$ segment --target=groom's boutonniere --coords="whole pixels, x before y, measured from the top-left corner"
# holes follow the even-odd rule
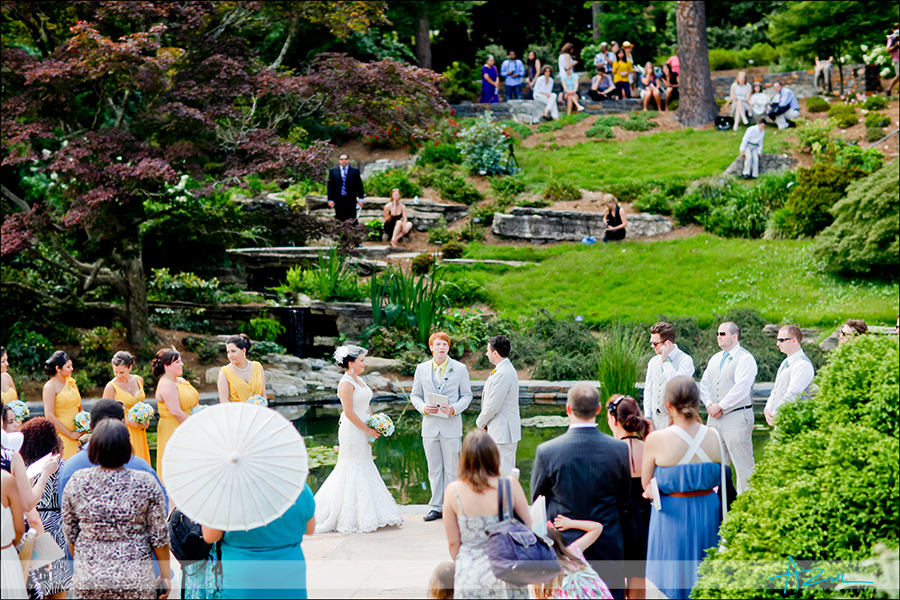
[[[492,370],[491,373],[492,374],[496,373],[496,368]]]

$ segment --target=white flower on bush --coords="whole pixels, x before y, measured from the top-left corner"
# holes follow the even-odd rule
[[[492,122],[490,113],[484,113],[473,125],[459,132],[457,145],[463,157],[464,162],[472,172],[484,174],[496,174],[504,171],[502,163],[509,142],[502,125]]]

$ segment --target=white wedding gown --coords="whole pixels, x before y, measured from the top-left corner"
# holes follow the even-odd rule
[[[382,527],[402,524],[402,518],[396,503],[384,483],[373,461],[372,450],[366,433],[357,427],[342,413],[338,433],[340,450],[337,464],[315,496],[316,533],[335,531],[343,533],[370,532]],[[369,417],[369,403],[374,393],[364,383],[361,387],[346,373],[340,382],[349,381],[353,386],[353,411],[364,423]]]

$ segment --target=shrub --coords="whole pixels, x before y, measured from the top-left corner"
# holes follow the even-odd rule
[[[877,126],[868,126],[866,132],[866,140],[869,142],[876,142],[880,140],[884,137],[884,128]]]
[[[786,228],[782,233],[787,237],[795,238],[803,236],[812,237],[832,223],[833,218],[829,211],[839,199],[843,197],[847,188],[851,182],[865,175],[863,171],[857,168],[842,168],[830,163],[820,162],[809,168],[797,169],[797,184],[792,187],[785,206],[788,212]]]
[[[491,226],[493,222],[495,212],[502,212],[496,204],[488,204],[469,207],[469,214],[472,219],[479,219],[481,224],[487,226]]]
[[[454,60],[442,74],[445,78],[440,85],[440,89],[449,103],[458,103],[462,101],[471,101],[476,99],[481,88],[480,81],[480,65],[477,70],[466,63]]]
[[[447,228],[445,223],[441,220],[436,222],[434,227],[430,228],[429,227],[427,240],[429,244],[435,244],[439,243],[444,244],[450,241],[453,237],[453,233]]]
[[[635,202],[641,195],[651,190],[655,186],[655,182],[645,182],[627,181],[625,182],[609,184],[605,190],[616,197],[620,202],[631,203]]]
[[[217,343],[197,337],[190,336],[184,338],[182,342],[186,349],[196,353],[201,364],[212,364],[220,355],[220,351]],[[255,343],[251,348],[251,350],[255,347]]]
[[[274,342],[278,336],[282,335],[286,330],[284,326],[277,320],[264,317],[257,317],[249,320],[249,333],[250,337],[257,340]]]
[[[702,225],[706,223],[707,217],[711,207],[710,200],[699,193],[695,192],[686,194],[672,205],[672,214],[680,225],[698,224]]]
[[[802,123],[795,132],[800,143],[802,152],[818,155],[829,150],[832,146],[834,142],[834,137],[830,132],[834,125],[834,121],[831,119],[820,121],[809,121]]]
[[[29,374],[32,378],[36,377],[43,378],[40,374],[45,361],[55,350],[54,346],[48,338],[37,332],[29,330],[21,331],[17,326],[15,333],[12,329],[6,333],[12,334],[8,339],[7,350],[11,366],[15,366],[18,371]]]
[[[779,53],[777,49],[769,44],[762,42],[758,42],[748,49],[738,51],[740,57],[748,63],[757,66],[773,65],[779,60]]]
[[[482,241],[484,237],[485,227],[481,225],[477,225],[471,222],[467,226],[463,227],[457,234],[457,240],[469,242],[473,241]]]
[[[582,112],[565,116],[557,120],[553,121],[544,122],[539,125],[536,130],[539,133],[547,133],[559,130],[567,126],[576,124],[590,117],[587,113]]]
[[[444,199],[462,203],[468,205],[475,204],[483,199],[483,194],[471,184],[467,182],[463,179],[460,185],[453,187],[441,188],[441,194]]]
[[[784,598],[782,581],[763,591],[758,584],[783,573],[788,555],[811,561],[855,561],[867,558],[877,541],[895,547],[898,542],[898,481],[897,477],[898,429],[898,352],[896,339],[869,335],[838,347],[816,378],[820,390],[815,398],[792,402],[780,408],[775,438],[767,445],[751,480],[751,489],[737,498],[719,534],[728,541],[727,553],[712,549],[701,566],[693,595],[699,598]],[[804,590],[803,597],[834,597],[828,589]],[[847,469],[854,469],[856,476],[846,477]]]
[[[164,329],[186,331],[197,333],[208,333],[210,330],[210,325],[208,320],[203,318],[206,309],[201,308],[187,309],[158,307],[150,310],[149,321],[153,325]]]
[[[600,123],[594,123],[592,127],[585,132],[585,136],[602,139],[613,139],[615,135],[610,126]]]
[[[422,190],[418,184],[410,179],[408,172],[404,169],[390,169],[370,175],[365,183],[365,188],[368,195],[378,197],[390,197],[391,191],[395,188],[399,189],[402,198],[411,198],[420,194]]]
[[[834,122],[838,127],[843,129],[851,127],[858,122],[857,112],[855,107],[846,103],[842,102],[831,106],[828,111],[828,116],[836,121]]]
[[[269,354],[286,354],[286,348],[274,342],[264,341],[260,341],[251,345],[250,356],[254,358],[260,358]]]
[[[412,259],[410,266],[411,266],[412,272],[418,275],[425,275],[430,271],[434,264],[434,256],[429,252],[422,252]]]
[[[616,126],[620,126],[620,127],[624,124],[625,120],[621,117],[613,115],[604,115],[599,117],[598,117],[594,124],[595,125],[604,125],[610,127]]]
[[[526,188],[526,184],[522,179],[514,177],[499,177],[490,179],[490,186],[498,198],[514,198],[520,193],[524,192]]]
[[[504,47],[498,44],[490,44],[476,52],[476,69],[480,76],[481,67],[485,64],[488,55],[493,56],[496,62],[498,73],[503,60],[507,59],[508,52]]]
[[[520,140],[529,137],[532,133],[531,129],[525,125],[512,120],[505,120],[500,122],[507,130],[510,133]]]
[[[456,276],[452,272],[447,276],[446,285],[443,291],[452,306],[463,307],[471,306],[473,303],[480,302],[489,304],[492,300],[489,292],[483,286],[473,279],[464,275]]]
[[[458,145],[465,164],[473,173],[488,174],[499,174],[505,172],[505,167],[503,163],[509,142],[509,138],[501,125],[492,122],[490,114],[486,112],[482,116],[475,120],[474,124],[458,133]]]
[[[888,103],[887,99],[875,93],[874,95],[868,96],[865,101],[861,105],[863,109],[870,111],[882,110],[887,107]]]
[[[576,200],[582,198],[582,192],[578,187],[570,183],[556,181],[548,184],[545,188],[543,194],[543,198],[550,201]]]
[[[667,215],[671,214],[672,210],[670,195],[663,189],[657,189],[652,191],[644,193],[633,205],[634,209],[644,213]]]
[[[736,69],[746,66],[746,60],[742,57],[738,51],[718,48],[709,50],[709,62],[711,71],[729,70]]]
[[[819,258],[825,261],[826,269],[833,272],[887,276],[895,275],[900,267],[900,237],[897,232],[900,219],[900,174],[893,163],[882,167],[878,172],[848,186],[846,195],[830,209],[835,221],[818,235],[814,245],[814,251]]]
[[[205,280],[190,272],[186,272],[171,274],[168,268],[153,269],[148,291],[148,300],[152,302],[161,302],[178,301],[191,302],[199,304],[215,304],[219,281],[215,278]]]
[[[728,197],[724,204],[711,208],[707,222],[707,230],[723,237],[760,238],[765,231],[767,212],[767,207],[756,198],[748,197],[742,194],[735,194]]]
[[[375,218],[369,221],[365,224],[367,230],[367,239],[370,241],[381,241],[383,233],[383,220]]]
[[[337,244],[337,250],[340,255],[347,255],[353,253],[361,245],[363,240],[367,238],[368,232],[365,226],[353,220],[341,221],[330,219],[326,223],[326,228],[325,235]]]
[[[533,197],[529,198],[523,198],[516,201],[515,205],[520,207],[529,208],[546,208],[552,205],[553,201],[538,197]]]
[[[876,148],[872,148],[864,149],[855,144],[849,143],[840,143],[834,150],[834,162],[837,167],[842,168],[854,168],[860,170],[867,175],[873,173],[881,168],[884,158],[882,151]]]
[[[441,252],[443,259],[457,259],[462,257],[465,251],[465,245],[456,240],[451,239],[447,243],[443,244]]]
[[[121,338],[122,334],[123,328],[121,323],[116,323],[117,327],[111,329],[101,326],[83,332],[80,337],[80,342],[82,353],[84,357],[100,359],[105,361],[110,357],[112,348],[114,343]]]
[[[813,96],[806,99],[806,107],[808,112],[812,113],[816,113],[825,112],[829,110],[830,106],[829,102],[817,96]]]
[[[420,153],[421,158],[419,162],[423,165],[453,165],[462,163],[462,155],[455,143],[425,143]]]
[[[891,122],[891,118],[887,115],[875,112],[868,112],[865,117],[865,123],[866,127],[876,127],[880,128],[888,126]]]
[[[384,358],[398,358],[403,352],[410,351],[414,351],[418,349],[411,331],[407,329],[402,329],[393,327],[389,328],[383,327],[377,327],[370,331],[366,337],[366,343],[369,355]]]
[[[632,113],[630,118],[622,124],[623,128],[629,131],[635,131],[642,132],[654,127],[658,127],[658,124],[649,120],[653,116],[647,116],[651,113],[650,112],[640,112]]]

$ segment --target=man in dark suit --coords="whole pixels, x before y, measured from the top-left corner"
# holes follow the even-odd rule
[[[567,433],[538,445],[532,471],[531,488],[533,499],[542,494],[546,500],[548,519],[552,521],[559,514],[578,520],[589,520],[603,523],[602,536],[584,552],[586,558],[608,586],[614,598],[624,598],[624,548],[619,516],[625,512],[631,485],[628,449],[626,444],[598,430],[595,420],[600,408],[597,390],[588,383],[579,383],[569,389],[566,408],[570,423]],[[568,545],[584,534],[579,530],[565,530],[562,534]]]
[[[339,157],[339,166],[330,170],[327,188],[328,205],[335,209],[335,217],[341,221],[353,220],[357,218],[357,203],[362,207],[365,195],[359,169],[349,165],[349,155],[343,152]]]

